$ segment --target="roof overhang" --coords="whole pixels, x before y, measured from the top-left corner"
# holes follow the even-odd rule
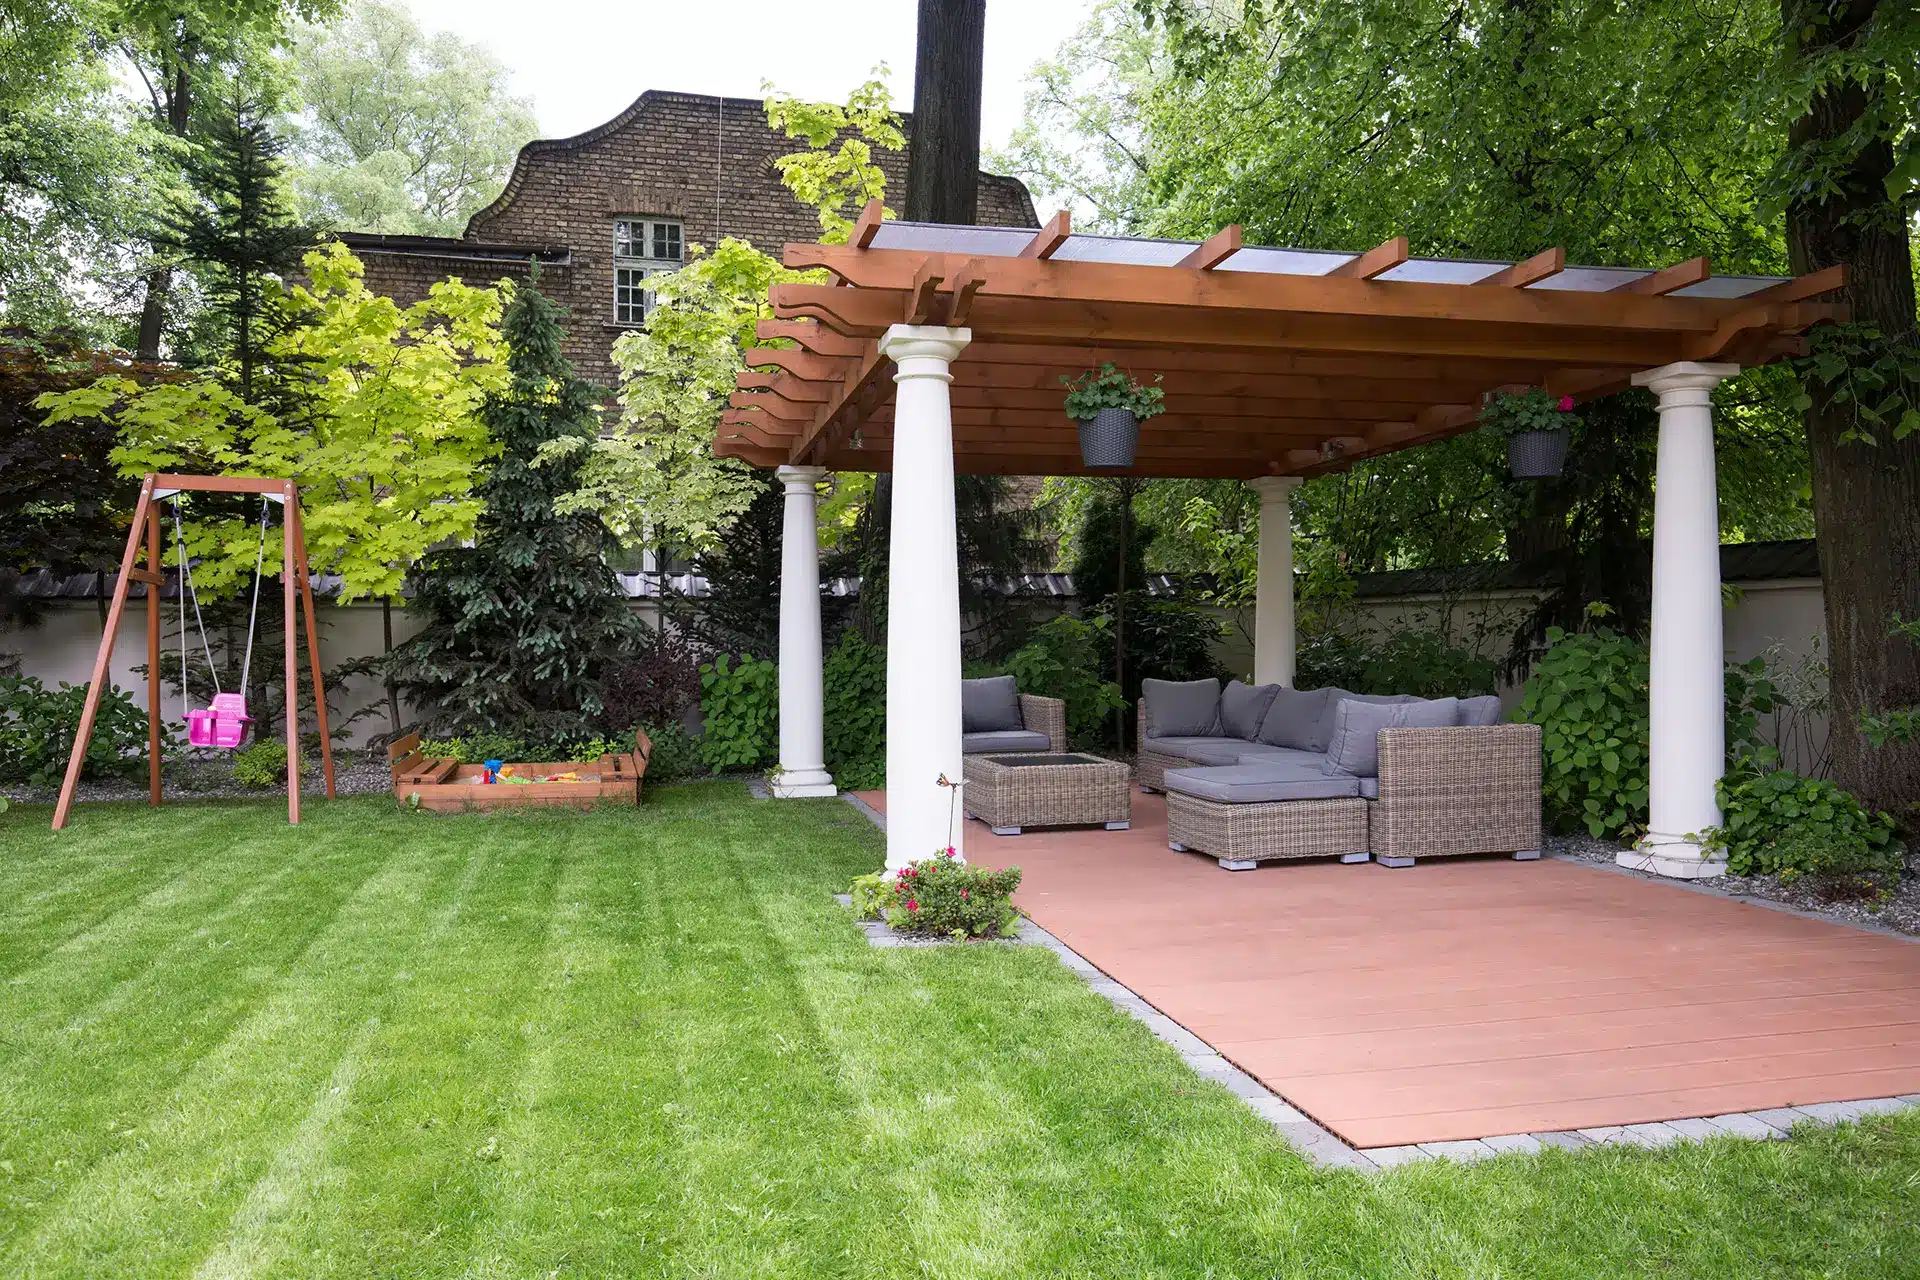
[[[1200,243],[1072,234],[1064,213],[1039,230],[885,222],[871,206],[847,244],[787,244],[786,266],[825,269],[832,283],[775,285],[760,337],[792,344],[751,350],[714,449],[761,467],[803,462],[843,470],[885,470],[891,465],[892,364],[878,353],[877,339],[896,323],[967,326],[973,339],[952,366],[955,468],[978,474],[1082,474],[1075,425],[1063,415],[1063,380],[1110,359],[1144,380],[1163,378],[1167,412],[1142,424],[1135,475],[1221,477],[1310,474],[1472,428],[1487,393],[1527,385],[1584,399],[1624,389],[1635,372],[1683,360],[1762,364],[1803,349],[1798,334],[1815,323],[1846,318],[1845,308],[1811,300],[1846,284],[1841,268],[1796,278],[1713,275],[1700,258],[1659,270],[1568,266],[1557,249],[1519,263],[1410,258],[1401,238],[1359,255],[1243,246],[1236,226]]]

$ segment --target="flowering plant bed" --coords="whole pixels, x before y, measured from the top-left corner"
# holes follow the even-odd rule
[[[395,800],[411,807],[443,812],[512,807],[592,807],[603,801],[637,805],[652,746],[644,730],[636,730],[634,752],[603,755],[593,762],[497,762],[497,769],[485,764],[463,764],[454,759],[428,757],[421,751],[419,734],[409,734],[388,747]]]
[[[890,874],[878,873],[857,878],[850,887],[854,907],[862,919],[881,920],[900,933],[930,937],[948,937],[963,940],[1013,937],[1020,917],[1010,901],[1022,878],[1018,866],[992,870],[966,864],[950,847],[930,858],[917,861]]]

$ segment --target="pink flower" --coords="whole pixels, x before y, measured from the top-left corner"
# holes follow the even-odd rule
[[[969,891],[963,888],[960,892],[960,895],[963,900],[967,900],[969,897]]]
[[[950,846],[943,851],[945,857],[956,857],[956,852],[954,847]]]
[[[1571,395],[1561,397],[1558,407],[1561,412],[1571,412],[1574,407],[1574,400]]]
[[[906,905],[907,908],[910,912],[918,910],[917,900],[909,899]]]

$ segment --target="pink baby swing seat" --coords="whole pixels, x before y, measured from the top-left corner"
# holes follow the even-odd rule
[[[243,742],[250,721],[244,697],[238,693],[219,693],[213,696],[211,708],[186,711],[189,742],[191,746],[235,749]]]

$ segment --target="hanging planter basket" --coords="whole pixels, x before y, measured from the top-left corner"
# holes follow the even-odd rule
[[[1510,469],[1514,477],[1524,479],[1551,478],[1561,476],[1568,453],[1571,436],[1567,430],[1557,430],[1516,432],[1507,438],[1507,452]]]
[[[1138,442],[1139,420],[1131,409],[1109,407],[1099,410],[1095,416],[1078,420],[1078,436],[1083,465],[1090,470],[1126,469],[1133,466]]]

